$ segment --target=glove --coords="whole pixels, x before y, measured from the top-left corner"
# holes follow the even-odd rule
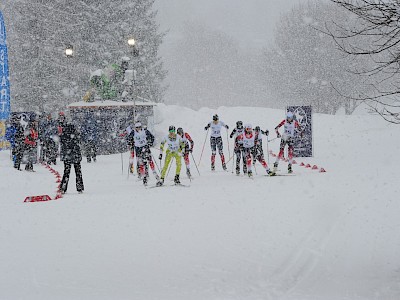
[[[265,131],[265,135],[268,136],[269,136],[269,130],[267,128]]]
[[[277,132],[277,138],[280,138],[281,136],[281,135],[277,130],[276,134]]]
[[[227,128],[225,129],[229,129],[229,126],[228,125],[224,126]]]
[[[160,153],[159,156],[159,160],[162,160],[162,153]]]
[[[209,127],[207,125],[204,129],[207,131]]]

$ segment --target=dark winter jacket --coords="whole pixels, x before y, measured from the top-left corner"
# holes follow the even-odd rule
[[[73,124],[68,124],[64,126],[60,139],[61,145],[61,160],[67,163],[76,164],[80,163],[82,159],[80,144],[80,138],[78,132]]]
[[[81,140],[85,142],[92,141],[96,142],[98,138],[97,122],[95,118],[91,116],[87,116],[84,120],[84,121],[81,127]]]

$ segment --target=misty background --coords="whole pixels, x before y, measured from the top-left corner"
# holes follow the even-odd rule
[[[131,57],[130,68],[137,70],[138,77],[130,99],[138,97],[169,104],[177,104],[196,109],[203,107],[216,108],[222,106],[259,106],[275,108],[282,108],[288,105],[312,105],[315,112],[334,114],[341,109],[350,114],[354,109],[356,104],[346,99],[349,95],[365,93],[368,79],[362,79],[348,71],[367,66],[369,62],[346,56],[338,50],[332,38],[321,32],[334,22],[349,28],[354,21],[348,14],[330,1],[300,0],[199,1],[191,0],[101,0],[97,1],[79,0],[67,3],[62,0],[2,0],[0,6],[6,21],[11,87],[11,105],[13,110],[26,110],[49,111],[65,108],[69,103],[80,101],[90,86],[89,77],[91,72],[119,62],[123,56]],[[137,59],[132,56],[126,40],[131,36],[135,37],[140,54]],[[72,59],[65,57],[64,51],[67,44],[72,44],[76,53]]]

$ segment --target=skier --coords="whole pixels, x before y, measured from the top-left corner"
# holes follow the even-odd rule
[[[266,131],[261,130],[259,126],[256,126],[254,130],[258,137],[257,143],[256,143],[253,155],[253,165],[255,164],[256,160],[259,160],[259,158],[264,159],[264,156],[262,142],[262,135],[266,135],[268,138],[269,132],[269,130],[264,130]]]
[[[244,131],[243,125],[242,121],[237,121],[236,124],[236,128],[234,128],[230,135],[230,138],[236,137],[234,139],[234,153],[236,156],[236,175],[240,175],[240,162],[242,158],[243,168],[243,173],[247,175],[247,168],[246,161],[243,149],[243,140],[238,138]]]
[[[148,163],[157,181],[159,181],[159,177],[155,169],[155,165],[153,161],[151,152],[150,147],[152,147],[155,139],[148,129],[142,128],[142,124],[139,122],[135,124],[135,128],[130,134],[133,138],[135,150],[137,156],[137,160],[139,165],[138,172],[143,180],[143,184],[146,186],[148,182]]]
[[[252,153],[254,153],[256,145],[258,144],[259,140],[258,133],[253,131],[251,124],[246,124],[244,128],[244,132],[237,138],[243,140],[243,149],[246,159],[248,174],[249,178],[253,176],[252,171]],[[262,165],[268,174],[271,174],[271,171],[270,171],[266,162],[263,157],[259,156],[258,155],[257,159]]]
[[[280,159],[283,157],[285,145],[288,144],[288,160],[289,158],[288,167],[288,173],[292,173],[293,146],[294,142],[294,138],[296,131],[299,132],[301,137],[304,135],[299,124],[294,118],[293,113],[289,111],[286,116],[286,119],[281,121],[275,129],[277,135],[277,139],[281,137],[280,150],[276,160],[274,164],[273,175],[276,173]],[[279,128],[284,126],[284,133],[281,135],[279,132]]]
[[[175,158],[176,164],[176,174],[174,180],[175,184],[180,184],[180,180],[181,160],[182,152],[185,147],[185,145],[180,136],[176,134],[175,126],[170,125],[169,128],[169,133],[161,142],[159,159],[162,160],[162,157],[164,146],[167,142],[168,149],[166,151],[166,155],[164,165],[161,174],[161,178],[157,184],[157,186],[163,186],[165,176],[172,158]]]
[[[133,133],[134,127],[133,123],[131,126],[131,124],[123,131],[124,132],[118,135],[121,137],[125,137],[127,144],[129,148],[130,153],[129,164],[129,173],[131,173],[131,175],[134,171],[134,165],[135,151]],[[140,180],[141,178],[141,176],[139,172],[138,176]],[[137,163],[137,170],[139,170],[138,161]]]
[[[191,137],[188,133],[183,131],[183,127],[182,129],[181,127],[177,129],[177,133],[181,138],[185,145],[183,156],[186,167],[186,173],[189,179],[191,178],[190,168],[189,153],[191,153],[193,152],[194,142]]]
[[[66,193],[68,186],[69,179],[72,166],[73,164],[75,169],[76,181],[76,188],[79,193],[83,193],[84,189],[82,174],[81,169],[81,162],[82,158],[80,144],[80,138],[79,133],[76,129],[74,125],[70,123],[64,123],[60,139],[61,147],[61,153],[63,158],[64,166],[64,172],[62,180],[60,186],[61,193]]]
[[[223,152],[223,144],[221,134],[221,128],[224,127],[228,130],[229,126],[224,123],[225,122],[219,121],[219,117],[216,113],[213,117],[213,121],[207,124],[207,125],[204,130],[208,130],[211,126],[211,130],[210,143],[212,151],[211,160],[211,170],[214,171],[215,169],[215,164],[216,148],[218,147],[219,154],[221,159],[223,170],[227,170],[225,162],[225,160]]]

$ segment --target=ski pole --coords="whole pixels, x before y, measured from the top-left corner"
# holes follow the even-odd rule
[[[169,174],[171,167],[174,159],[173,155],[172,158],[170,162],[170,163],[166,177],[167,178]]]
[[[274,138],[270,140],[267,138],[267,142],[271,142],[279,138],[277,137],[275,138]]]
[[[122,176],[123,174],[123,155],[121,151],[121,162],[122,172]]]
[[[227,142],[228,148],[228,152],[230,158],[230,150],[229,139],[228,132],[226,129]]]
[[[267,155],[268,167],[270,165],[269,154],[270,154],[269,151],[269,141],[267,137]]]
[[[153,155],[151,155],[151,157],[154,161],[155,165],[156,165],[159,172],[161,173],[160,169],[157,163],[156,164],[156,160],[155,160]],[[160,159],[160,161],[161,161],[161,160]]]
[[[234,159],[232,159],[232,175],[234,172]],[[235,155],[235,151],[233,154],[233,158]]]
[[[192,158],[198,172],[199,176],[201,176],[197,165],[196,163],[193,155],[191,151]]]
[[[203,154],[204,149],[208,135],[209,129],[208,127],[207,132],[204,143],[203,144],[203,145],[200,158],[199,160],[199,164],[200,166],[202,156]]]

